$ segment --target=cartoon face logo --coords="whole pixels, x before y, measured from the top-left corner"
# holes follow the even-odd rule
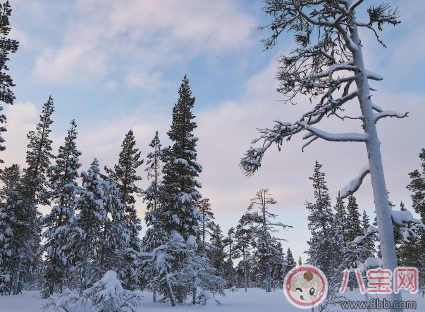
[[[286,274],[284,285],[285,285],[284,293],[290,303],[299,308],[304,309],[308,309],[318,305],[325,299],[328,289],[328,283],[326,278],[322,271],[316,267],[309,265],[305,265],[294,268]]]

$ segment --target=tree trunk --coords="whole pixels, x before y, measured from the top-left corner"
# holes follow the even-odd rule
[[[167,277],[167,290],[169,294],[170,301],[172,306],[175,306],[176,304],[176,302],[174,294],[171,286],[171,282],[170,282]]]
[[[247,292],[247,274],[246,263],[245,250],[243,247],[243,261],[244,277],[244,284],[245,292]]]
[[[196,303],[196,290],[197,288],[195,284],[196,279],[197,278],[193,277],[192,284],[192,304],[195,305]]]
[[[153,302],[155,303],[157,300],[157,287],[155,283],[153,286]]]
[[[22,260],[20,259],[17,267],[13,275],[12,284],[12,293],[13,295],[17,295],[19,292],[19,288],[21,273]]]
[[[262,190],[261,198],[262,204],[262,208],[263,234],[266,251],[267,254],[265,263],[266,267],[265,277],[266,285],[266,292],[271,292],[271,276],[270,259],[269,241],[267,235],[267,230],[266,209],[266,197],[265,190]]]
[[[390,208],[388,204],[388,199],[379,141],[374,116],[367,73],[365,69],[360,39],[354,15],[353,17],[353,25],[350,30],[351,38],[357,46],[357,50],[353,53],[354,63],[360,70],[356,79],[356,82],[359,93],[358,97],[363,117],[363,123],[364,131],[368,136],[366,145],[368,156],[370,173],[376,212],[379,238],[382,255],[382,260],[384,268],[393,271],[397,266],[397,260]],[[389,302],[402,301],[401,293],[392,293],[388,295]]]

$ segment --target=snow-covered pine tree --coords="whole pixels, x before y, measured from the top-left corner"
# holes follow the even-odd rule
[[[396,241],[398,246],[397,251],[399,266],[408,267],[414,267],[418,268],[419,274],[419,288],[423,295],[425,291],[425,288],[422,283],[424,276],[423,270],[425,262],[424,260],[425,254],[424,250],[421,248],[421,244],[424,244],[423,239],[423,235],[419,235],[422,233],[417,233],[418,237],[413,237],[409,238],[409,241],[404,241],[401,235],[396,235]],[[403,202],[400,202],[400,211],[408,211]]]
[[[369,235],[363,240],[362,244],[364,248],[364,250],[361,256],[361,261],[363,262],[369,257],[374,257],[375,255],[375,245],[376,237],[376,233],[374,233]],[[363,233],[363,235],[367,233],[368,233],[369,229],[371,225],[370,223],[370,219],[366,211],[364,210],[363,210],[361,226]]]
[[[316,161],[313,176],[309,178],[313,183],[315,203],[307,203],[307,208],[310,212],[308,219],[308,227],[311,232],[311,236],[308,242],[309,246],[307,253],[309,258],[306,262],[321,269],[327,278],[329,283],[328,299],[335,295],[340,282],[341,272],[345,269],[341,267],[342,261],[343,242],[335,225],[335,216],[332,211],[330,198],[325,179],[325,173],[321,172],[322,165]]]
[[[236,239],[235,234],[235,229],[236,228],[232,227],[228,230],[226,238],[225,237],[223,241],[227,259],[222,263],[224,264],[223,271],[223,277],[228,281],[228,285],[232,290],[235,286],[235,271],[234,267],[233,260],[237,258],[235,252]]]
[[[129,130],[124,139],[122,145],[122,149],[120,153],[118,162],[113,169],[104,168],[109,175],[109,179],[112,179],[118,186],[120,193],[120,198],[125,214],[125,225],[130,231],[130,241],[128,251],[126,257],[126,276],[118,276],[123,279],[124,287],[133,290],[137,283],[137,277],[138,261],[137,254],[141,249],[141,242],[138,235],[141,229],[141,221],[137,216],[137,212],[135,206],[136,202],[135,195],[141,195],[143,190],[135,184],[143,178],[137,174],[137,169],[142,165],[144,161],[141,157],[141,152],[135,147],[136,143],[133,131]]]
[[[40,121],[37,125],[35,131],[31,131],[26,135],[30,142],[27,146],[26,161],[27,165],[20,183],[13,195],[15,199],[9,203],[15,211],[20,211],[15,215],[19,215],[19,230],[15,230],[20,235],[15,235],[14,242],[16,245],[15,251],[17,256],[17,261],[14,265],[14,272],[12,276],[12,293],[17,295],[24,282],[37,282],[38,278],[37,274],[40,269],[41,263],[41,254],[39,253],[41,237],[41,233],[40,214],[37,207],[40,204],[48,204],[48,186],[47,173],[51,161],[54,157],[51,153],[52,149],[51,147],[52,141],[49,137],[51,131],[50,127],[53,122],[51,116],[54,110],[54,105],[53,100],[50,96],[48,100],[44,105],[40,117]]]
[[[354,195],[350,195],[348,198],[347,211],[347,224],[346,233],[347,241],[350,242],[354,241],[354,240],[357,236],[361,236],[363,233],[361,227],[361,225],[359,209],[356,199]]]
[[[103,193],[102,204],[105,211],[106,217],[102,226],[99,236],[96,240],[98,244],[96,258],[92,260],[94,268],[93,273],[96,280],[100,278],[108,271],[112,270],[116,272],[121,281],[128,279],[128,252],[134,253],[134,251],[130,246],[131,252],[129,249],[131,238],[131,231],[128,227],[124,206],[121,201],[121,193],[118,186],[112,178],[101,180]],[[133,289],[137,285],[130,285]],[[137,278],[137,274],[136,277],[132,277],[135,281]]]
[[[425,223],[425,148],[423,148],[419,155],[420,160],[422,161],[420,170],[417,169],[409,173],[410,182],[407,188],[411,193],[412,207],[416,213],[420,216],[422,222]],[[419,271],[419,281],[420,289],[423,295],[425,292],[425,238],[422,234],[416,241],[416,249],[414,253],[415,257],[421,261],[415,265]]]
[[[195,117],[192,112],[195,101],[191,91],[187,77],[185,76],[179,89],[179,98],[173,109],[173,116],[171,128],[167,133],[173,145],[164,154],[163,178],[160,190],[160,207],[154,216],[156,227],[161,230],[162,245],[150,249],[150,253],[144,253],[148,255],[154,254],[151,260],[157,262],[158,281],[159,291],[169,298],[173,307],[177,302],[182,303],[189,293],[194,295],[197,278],[193,274],[188,275],[187,266],[196,261],[194,251],[197,247],[196,238],[198,234],[201,217],[197,207],[201,196],[198,190],[201,186],[196,179],[203,168],[196,161],[197,154],[196,149],[196,143],[198,139],[192,134],[197,124],[193,121]],[[212,283],[204,283],[204,287],[210,287]],[[212,275],[206,275],[211,277],[211,282],[216,278]],[[203,272],[210,272],[206,266]],[[205,266],[210,262],[205,261]]]
[[[77,148],[76,141],[77,137],[76,122],[72,119],[71,126],[65,139],[64,145],[60,146],[56,159],[56,164],[51,166],[48,173],[50,188],[50,198],[52,205],[51,211],[44,219],[43,226],[45,229],[43,235],[45,239],[43,249],[45,252],[45,258],[43,262],[43,279],[42,292],[45,297],[52,295],[54,291],[62,293],[63,287],[67,287],[67,278],[72,270],[72,256],[69,244],[70,226],[70,220],[75,216],[76,195],[78,192],[78,187],[77,180],[79,177],[78,169],[82,166],[79,160],[81,153]]]
[[[409,173],[410,181],[409,185],[407,187],[408,190],[412,192],[411,196],[412,200],[412,206],[415,212],[419,214],[423,223],[425,222],[425,148],[420,152],[419,157],[422,162],[421,167],[421,171],[417,170],[417,169]]]
[[[149,152],[146,158],[146,162],[147,168],[144,170],[147,171],[147,179],[151,181],[148,187],[144,192],[144,196],[143,200],[146,204],[147,208],[147,211],[145,215],[145,220],[149,227],[154,225],[155,216],[154,215],[158,209],[160,205],[161,200],[160,195],[161,186],[162,182],[162,178],[161,174],[163,166],[163,155],[162,146],[159,138],[158,131],[156,131],[155,135],[149,145],[154,151]]]
[[[95,269],[94,259],[98,259],[98,253],[100,249],[99,242],[102,241],[102,235],[107,219],[107,212],[104,206],[105,201],[104,183],[100,176],[100,170],[98,160],[94,159],[90,166],[89,170],[81,172],[82,186],[78,191],[78,198],[76,208],[78,212],[71,220],[71,231],[72,235],[69,239],[75,255],[75,261],[73,264],[75,267],[75,285],[79,287],[80,291],[84,290],[96,280],[94,275]]]
[[[249,262],[251,254],[252,247],[254,242],[254,235],[253,222],[251,214],[245,213],[240,219],[236,228],[235,235],[236,243],[234,247],[234,253],[239,253],[242,258],[240,262],[239,261],[239,266],[242,266],[243,278],[242,284],[246,293],[248,288]]]
[[[209,242],[209,247],[207,253],[210,262],[212,266],[218,273],[218,275],[225,279],[225,274],[223,266],[225,266],[226,261],[226,254],[224,250],[225,249],[224,238],[221,228],[217,223],[211,221],[210,226],[212,229]]]
[[[160,216],[168,233],[172,231],[176,231],[186,239],[190,236],[196,236],[199,228],[200,216],[197,206],[201,196],[198,190],[201,186],[196,179],[203,169],[196,161],[197,154],[196,149],[196,143],[199,139],[192,134],[197,125],[193,120],[195,117],[192,112],[195,103],[195,99],[192,94],[187,77],[185,76],[179,89],[179,98],[173,109],[173,118],[171,128],[167,133],[170,139],[173,143],[167,154],[167,161],[164,165],[163,170],[163,191],[166,197],[163,210]]]
[[[292,269],[297,265],[294,259],[292,252],[290,248],[288,248],[286,255],[286,259],[285,257],[286,262],[286,266],[284,271],[284,275],[285,275]]]
[[[344,255],[345,259],[345,264],[349,266],[348,268],[353,269],[357,268],[358,264],[362,259],[363,247],[353,242],[358,237],[364,234],[361,227],[360,215],[358,205],[355,197],[352,193],[348,198],[347,210],[346,221],[345,237],[347,241]],[[350,274],[349,285],[351,291],[353,289],[356,278],[354,272],[351,272]]]
[[[339,191],[336,201],[335,209],[336,213],[336,225],[339,234],[342,238],[343,242],[343,246],[346,246],[347,240],[346,234],[347,220],[347,213],[344,202],[340,195]]]
[[[272,257],[271,261],[272,265],[271,273],[272,289],[283,289],[285,275],[284,273],[286,269],[286,262],[285,255],[283,251],[282,243],[279,241],[275,241],[271,243]]]
[[[214,228],[215,224],[213,220],[215,219],[214,215],[211,209],[211,205],[208,198],[203,198],[205,199],[200,200],[198,204],[198,209],[201,216],[201,221],[198,241],[200,242],[201,251],[204,256],[206,255],[207,245],[207,236],[211,236]]]
[[[0,191],[1,192],[0,201],[0,294],[3,295],[12,293],[12,278],[16,264],[18,261],[19,254],[16,253],[18,247],[16,244],[18,241],[20,230],[23,225],[19,221],[20,218],[19,211],[15,210],[13,205],[10,204],[19,199],[17,198],[20,193],[16,191],[20,183],[21,174],[19,166],[15,164],[10,167],[6,167],[4,170],[0,171],[0,180],[3,182],[3,186]]]
[[[277,231],[276,228],[286,229],[291,226],[286,225],[281,222],[273,221],[278,216],[270,212],[270,205],[274,205],[278,202],[272,198],[268,189],[261,189],[256,194],[254,198],[253,197],[247,211],[251,211],[254,209],[259,210],[250,213],[255,229],[257,251],[256,252],[256,256],[260,265],[260,270],[263,276],[263,284],[267,293],[272,291],[272,270],[275,265],[282,265],[284,259],[281,258],[282,252],[281,248],[275,248],[278,246],[277,242],[285,239],[280,239],[272,236],[272,233]]]
[[[264,10],[272,19],[265,28],[269,28],[272,32],[271,36],[263,41],[266,49],[272,48],[284,31],[294,33],[296,47],[287,55],[282,55],[279,60],[279,70],[277,77],[280,82],[278,91],[284,95],[287,101],[294,103],[299,96],[306,95],[314,102],[313,109],[305,113],[293,123],[277,121],[272,129],[260,129],[260,136],[254,143],[261,142],[262,146],[250,148],[241,161],[241,165],[247,174],[252,174],[260,167],[263,156],[270,146],[275,143],[280,149],[284,140],[304,131],[305,147],[319,138],[334,142],[362,142],[366,147],[368,158],[368,164],[362,168],[359,175],[340,194],[344,198],[358,189],[366,175],[370,172],[382,252],[383,267],[393,271],[397,266],[393,234],[393,227],[386,194],[386,187],[379,140],[377,132],[377,122],[381,119],[389,117],[403,118],[408,115],[385,110],[372,102],[373,89],[370,84],[370,80],[380,81],[382,77],[369,70],[365,65],[363,51],[365,47],[360,35],[361,30],[371,30],[380,44],[385,45],[378,35],[385,25],[395,25],[399,23],[397,10],[392,9],[389,4],[373,4],[363,12],[358,13],[367,1],[359,0],[312,1],[298,0],[263,0],[265,4]],[[326,119],[325,116],[340,118],[347,122],[352,118],[360,120],[362,128],[361,133],[330,133],[317,128],[318,124]],[[348,102],[358,101],[358,111],[349,116],[340,116]],[[401,301],[401,293],[389,295],[389,301]]]
[[[15,98],[14,94],[11,88],[15,86],[14,82],[10,75],[7,74],[8,67],[6,64],[9,59],[8,55],[17,51],[19,45],[18,41],[8,38],[11,28],[9,22],[9,18],[11,15],[12,10],[8,0],[7,2],[0,4],[0,78],[0,102],[12,105]],[[1,133],[7,131],[6,127],[0,125],[0,151],[4,151],[6,147],[2,144],[6,141],[1,135]],[[7,122],[6,116],[4,114],[0,114],[0,124],[3,124]],[[2,104],[0,104],[0,111],[4,110]],[[0,157],[0,163],[4,162]]]
[[[147,179],[151,182],[144,192],[143,200],[146,204],[145,223],[146,221],[147,229],[143,238],[142,247],[143,252],[148,252],[161,245],[166,241],[166,234],[161,228],[155,214],[160,213],[162,182],[162,173],[164,154],[158,133],[158,131],[156,131],[155,135],[149,145],[153,150],[146,155],[146,163]],[[151,288],[153,295],[153,302],[157,302],[158,278],[158,273],[156,264],[152,261],[144,261],[141,265],[140,271],[142,273],[140,277],[142,287],[146,283]]]

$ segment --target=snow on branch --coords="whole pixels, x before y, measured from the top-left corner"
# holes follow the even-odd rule
[[[384,111],[382,108],[377,105],[373,103],[372,102],[372,106],[373,110],[379,113]]]
[[[369,164],[367,164],[362,168],[357,177],[348,183],[340,192],[340,194],[341,198],[345,198],[357,191],[361,185],[364,178],[370,171]]]
[[[394,111],[382,111],[378,113],[375,113],[374,116],[374,122],[376,123],[379,119],[389,117],[393,118],[394,117],[399,118],[403,118],[408,117],[408,112],[404,113],[398,113]]]
[[[373,234],[378,232],[378,229],[374,226],[369,226],[365,235],[357,236],[353,241],[354,244],[361,244],[365,238],[366,239],[369,236]]]
[[[392,221],[398,231],[403,238],[403,242],[410,242],[409,238],[414,238],[418,237],[417,232],[425,232],[425,226],[421,220],[414,218],[410,211],[391,211],[391,215]]]
[[[304,126],[306,125],[310,126],[321,121],[323,117],[331,115],[336,115],[336,111],[344,104],[357,96],[359,92],[355,91],[348,93],[348,91],[343,93],[342,97],[335,99],[331,98],[327,95],[328,98],[323,97],[320,102],[316,105],[314,109],[302,115],[299,121],[294,123],[286,122],[276,121],[272,129],[257,129],[260,133],[260,137],[252,141],[252,145],[262,141],[262,147],[251,147],[245,154],[240,163],[240,166],[245,174],[249,176],[255,173],[261,166],[262,159],[265,153],[271,145],[276,144],[280,152],[284,137],[288,142],[293,135],[305,130],[309,130]],[[367,138],[365,134],[350,134],[344,138],[350,137],[353,141],[357,141],[364,142]],[[315,134],[316,137],[312,138],[303,148],[321,136]],[[341,141],[348,141],[346,140],[338,140]]]
[[[362,272],[366,272],[370,269],[381,267],[383,267],[383,263],[381,258],[377,257],[368,257],[363,264],[361,261],[358,265],[358,267]]]
[[[383,80],[383,77],[380,75],[376,73],[369,71],[365,70],[366,75],[368,79],[374,80],[378,81]]]
[[[356,66],[352,65],[354,61],[350,60],[349,62],[339,63],[333,65],[328,68],[328,69],[316,74],[312,74],[303,78],[306,80],[310,80],[328,77],[332,80],[337,80],[332,78],[332,76],[335,72],[340,71],[355,71],[359,69]],[[348,77],[348,79],[345,79],[346,81],[355,79],[355,76],[351,76],[353,77]],[[321,53],[323,54],[322,50]]]
[[[311,126],[304,122],[300,121],[296,123],[300,125],[303,127],[308,131],[314,135],[327,141],[340,142],[366,142],[368,137],[366,134],[358,133],[329,133]],[[312,136],[308,134],[304,137],[304,139],[309,138]]]

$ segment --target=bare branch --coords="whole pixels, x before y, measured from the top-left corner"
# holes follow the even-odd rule
[[[314,136],[314,134],[311,139],[306,143],[302,146],[302,150],[304,153],[304,149],[318,138],[318,136]]]
[[[389,117],[393,118],[394,117],[399,118],[403,118],[408,117],[408,112],[404,113],[398,113],[394,111],[381,111],[383,112],[375,113],[374,116],[374,122],[376,123],[379,119]]]
[[[307,21],[312,24],[317,26],[334,27],[335,25],[335,21],[331,22],[326,21],[322,20],[316,20],[311,18],[300,9],[299,6],[298,7],[294,1],[293,4],[299,14]]]
[[[355,8],[361,4],[361,3],[365,1],[363,0],[358,0],[354,1],[348,8],[348,11],[351,12],[353,12]]]

